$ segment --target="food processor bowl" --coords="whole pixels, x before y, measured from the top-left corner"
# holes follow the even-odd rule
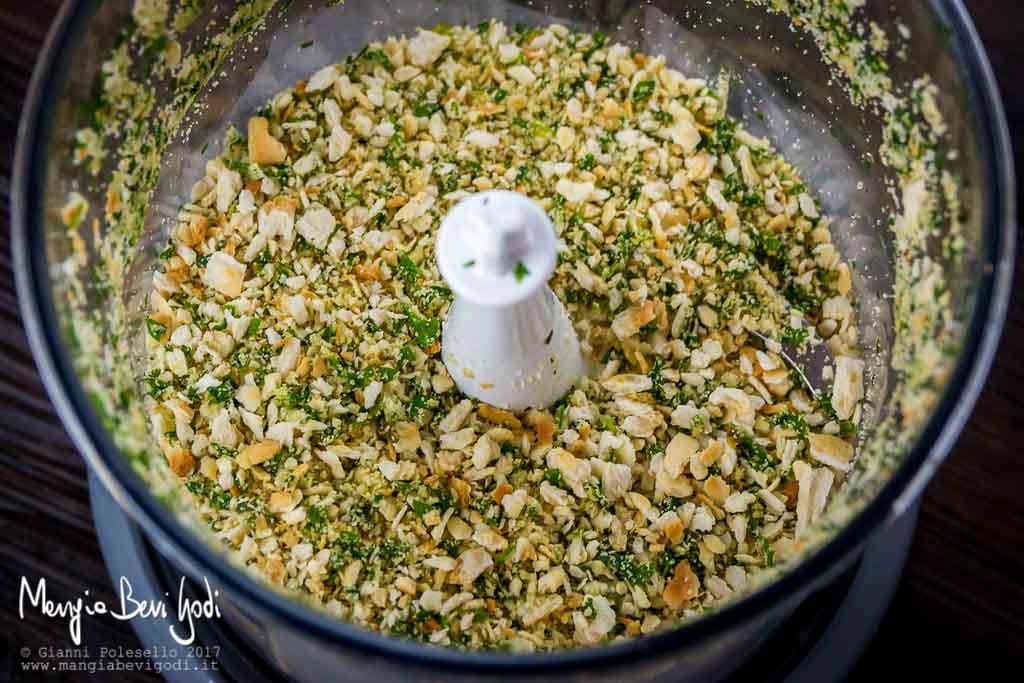
[[[967,12],[958,0],[894,3],[691,1],[628,2],[624,0],[438,2],[434,0],[216,3],[176,35],[185,53],[205,55],[189,67],[210,70],[204,85],[186,90],[140,72],[145,95],[136,120],[153,133],[135,152],[141,158],[157,154],[159,173],[143,174],[133,196],[149,205],[142,220],[111,241],[102,213],[105,185],[118,163],[132,163],[111,151],[91,175],[79,154],[98,91],[102,65],[113,49],[164,50],[166,43],[135,45],[124,32],[149,20],[128,2],[67,1],[54,24],[34,74],[20,129],[14,188],[14,252],[22,311],[33,352],[55,407],[96,477],[141,527],[158,552],[195,579],[205,577],[220,591],[223,616],[265,656],[269,665],[296,681],[321,678],[452,680],[498,678],[680,681],[722,676],[740,665],[793,608],[853,562],[866,540],[912,505],[955,441],[982,387],[1003,324],[1010,288],[1015,231],[1014,180],[1008,136],[994,79]],[[558,22],[580,31],[594,31],[665,60],[688,76],[714,79],[726,69],[733,81],[727,109],[755,135],[764,136],[796,166],[833,220],[832,234],[845,259],[856,263],[854,282],[868,372],[861,457],[807,551],[742,597],[669,630],[597,647],[538,654],[457,651],[385,636],[342,622],[321,609],[264,584],[235,564],[176,501],[173,487],[154,474],[163,466],[132,396],[145,374],[143,322],[152,273],[180,205],[204,171],[203,150],[218,146],[230,124],[244,130],[247,118],[276,92],[378,39],[440,24],[476,24],[490,19],[541,26]],[[921,97],[929,75],[944,122],[932,143],[958,197],[946,197],[943,216],[914,252],[894,238],[908,195],[899,189],[908,172],[879,150],[891,138],[893,118],[903,113],[867,82],[848,83],[836,68],[863,72],[857,61],[879,60],[896,93],[914,103],[904,114],[931,116]],[[943,349],[914,338],[900,308],[913,289],[899,282],[909,258],[922,269],[937,268],[943,278],[929,283],[943,311]],[[111,247],[127,254],[117,283],[93,279]],[[69,229],[64,211],[72,191],[82,194],[95,209]],[[871,43],[874,29],[889,39],[852,56],[844,45]],[[81,320],[90,319],[100,332],[83,336]],[[836,25],[851,5],[854,24]],[[114,348],[126,338],[131,349],[122,356]]]

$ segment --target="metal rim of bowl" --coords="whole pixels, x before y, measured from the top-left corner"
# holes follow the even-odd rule
[[[85,30],[94,3],[89,0],[65,1],[45,40],[27,93],[19,129],[12,187],[12,246],[19,303],[30,346],[51,401],[78,450],[115,499],[143,529],[159,551],[194,576],[208,575],[247,611],[319,638],[328,638],[370,655],[399,658],[409,665],[441,666],[463,671],[553,672],[588,666],[628,664],[642,658],[697,645],[818,585],[829,572],[852,558],[873,530],[900,514],[916,500],[954,444],[980,394],[993,361],[1008,308],[1013,273],[1016,224],[1015,182],[1010,138],[997,85],[984,49],[962,0],[940,0],[934,4],[937,20],[945,20],[952,32],[955,57],[963,73],[979,125],[984,156],[994,175],[986,189],[984,219],[993,228],[979,257],[985,267],[963,348],[944,394],[909,456],[874,498],[855,518],[816,552],[762,588],[699,619],[661,633],[600,647],[539,654],[465,652],[399,639],[360,628],[304,606],[300,601],[265,587],[186,529],[151,493],[119,453],[88,402],[64,345],[52,300],[48,296],[48,268],[44,240],[42,202],[48,149],[54,122],[45,115],[57,102],[75,38]]]

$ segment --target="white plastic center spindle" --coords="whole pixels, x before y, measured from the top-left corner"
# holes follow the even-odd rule
[[[493,190],[474,194],[456,205],[442,221],[436,244],[438,269],[455,296],[443,326],[442,359],[458,387],[466,395],[500,408],[518,411],[532,407],[545,408],[563,396],[585,370],[579,342],[565,308],[547,284],[556,262],[555,232],[547,214],[529,198],[511,191]]]

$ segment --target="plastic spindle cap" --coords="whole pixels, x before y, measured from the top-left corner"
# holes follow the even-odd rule
[[[495,190],[475,194],[456,205],[442,221],[436,244],[436,254],[439,271],[456,295],[482,306],[503,307],[523,301],[545,284],[553,271],[556,259],[556,243],[553,225],[543,209],[524,195],[504,190]]]

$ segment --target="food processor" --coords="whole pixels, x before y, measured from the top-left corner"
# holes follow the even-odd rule
[[[90,467],[95,520],[112,577],[133,576],[133,586],[157,596],[175,589],[181,576],[216,587],[223,619],[201,625],[200,643],[219,647],[217,671],[203,671],[212,680],[415,680],[556,679],[671,681],[709,679],[840,679],[874,630],[902,569],[914,524],[916,503],[970,414],[994,355],[1009,298],[1015,235],[1015,187],[1008,136],[995,82],[967,12],[958,0],[905,3],[832,1],[499,1],[373,0],[205,3],[119,2],[67,1],[53,25],[25,103],[13,186],[14,252],[22,313],[37,364],[57,411]],[[657,55],[688,76],[731,79],[728,112],[784,153],[818,196],[843,257],[855,263],[854,282],[868,372],[861,456],[804,552],[735,600],[672,629],[596,647],[537,654],[459,651],[402,640],[355,627],[298,598],[269,587],[238,567],[177,500],[152,449],[134,390],[146,376],[141,330],[152,272],[180,204],[203,171],[203,151],[246,121],[274,93],[376,40],[437,25],[477,24],[491,19],[537,26],[559,23]],[[97,155],[94,109],[122,73],[104,64],[114,50],[138,56],[124,103],[119,143]],[[113,233],[102,217],[106,182],[126,167],[142,168],[126,191],[128,216]],[[942,188],[932,222],[915,233],[908,229],[921,184]],[[168,49],[167,22],[182,50],[173,59],[199,76],[176,80],[150,64]],[[146,644],[168,638],[165,624],[132,623]],[[82,196],[98,211],[68,221],[70,196]],[[918,119],[930,134],[903,136]],[[117,277],[96,274],[114,258]]]

